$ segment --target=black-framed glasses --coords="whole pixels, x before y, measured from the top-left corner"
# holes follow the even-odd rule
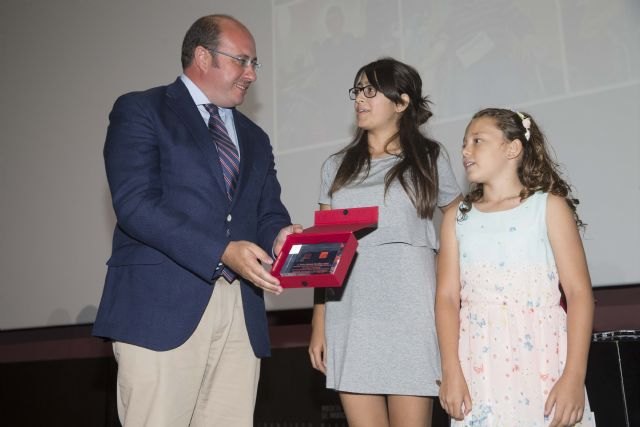
[[[357,86],[350,89],[349,90],[349,98],[352,100],[356,100],[357,96],[362,92],[365,97],[367,98],[371,98],[375,97],[377,93],[377,89],[373,86],[371,85],[367,85],[363,87],[360,87]]]
[[[226,56],[236,61],[240,65],[244,68],[248,68],[250,66],[255,70],[260,69],[261,65],[257,60],[257,58],[251,58],[243,56],[238,56],[214,49],[207,48],[210,52],[221,55]]]

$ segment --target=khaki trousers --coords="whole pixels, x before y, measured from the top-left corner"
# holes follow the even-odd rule
[[[113,349],[118,365],[117,391],[118,415],[123,426],[178,427],[182,426],[203,427],[251,427],[259,377],[260,361],[253,353],[246,330],[238,280],[230,284],[221,278],[216,283],[212,296],[199,324],[190,338],[182,345],[172,350],[160,352],[121,342],[114,342]]]

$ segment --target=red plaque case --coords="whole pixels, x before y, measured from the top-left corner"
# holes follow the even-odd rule
[[[287,288],[322,287],[340,287],[343,283],[358,245],[357,241],[353,233],[359,230],[367,228],[376,228],[378,220],[378,206],[346,209],[324,210],[315,212],[314,226],[306,229],[301,233],[292,234],[288,236],[279,255],[273,265],[272,270],[272,275],[279,279],[282,287]]]

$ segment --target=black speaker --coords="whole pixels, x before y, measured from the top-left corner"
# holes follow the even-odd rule
[[[640,427],[640,340],[630,334],[626,336],[613,333],[605,333],[610,335],[596,334],[590,349],[586,379],[587,392],[592,410],[595,414],[597,425],[602,426]]]

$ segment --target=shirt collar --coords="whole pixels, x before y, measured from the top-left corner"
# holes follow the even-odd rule
[[[199,106],[212,103],[211,102],[201,89],[188,77],[184,74],[181,74],[180,77],[182,81],[185,85],[193,100],[195,104]],[[232,114],[232,109],[217,106],[222,118],[227,117]]]

